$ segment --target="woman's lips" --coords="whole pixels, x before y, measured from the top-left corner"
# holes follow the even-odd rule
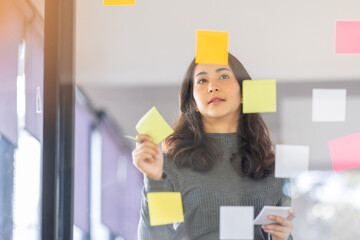
[[[223,101],[214,101],[210,103],[208,104],[219,104],[225,102]]]
[[[225,101],[225,99],[218,97],[213,97],[213,99],[212,97],[208,103],[209,104],[219,104]]]

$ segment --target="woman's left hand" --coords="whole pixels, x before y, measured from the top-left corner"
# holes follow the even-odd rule
[[[288,217],[286,218],[270,215],[268,217],[269,219],[275,221],[280,224],[272,224],[262,225],[263,230],[266,232],[271,234],[272,240],[287,240],[290,235],[293,225],[292,221],[295,217],[295,213],[294,210],[290,209]]]

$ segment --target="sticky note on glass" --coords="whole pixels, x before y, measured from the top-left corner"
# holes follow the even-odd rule
[[[228,63],[228,32],[209,31],[197,30],[196,57],[195,59],[196,63],[212,64],[227,65]]]
[[[313,89],[312,106],[312,121],[330,122],[334,122],[345,121],[346,105],[346,89]]]
[[[329,152],[330,150],[331,159],[334,171],[342,171],[360,167],[360,133],[355,134],[336,139],[332,140],[328,142]]]
[[[275,150],[275,177],[280,178],[288,178],[295,177],[300,173],[308,170],[309,162],[309,153],[310,149],[309,146],[291,145],[286,145],[282,144],[280,145],[276,145]]]
[[[254,228],[253,224],[254,216],[254,207],[250,206],[249,207],[231,206],[220,206],[220,239],[254,239]]]
[[[242,94],[243,100],[243,113],[250,113],[273,112],[277,112],[276,84],[276,80],[270,79],[268,80],[244,80],[242,88],[243,96]]]
[[[116,5],[135,5],[135,0],[104,0],[104,4],[105,6]]]
[[[148,205],[150,221],[150,225],[153,226],[171,224],[177,222],[183,222],[184,220],[182,201],[180,192],[153,192],[147,194],[148,201]]]
[[[136,130],[137,130],[139,134],[145,134],[151,137],[152,138],[154,143],[157,144],[159,143],[171,134],[173,133],[173,130],[163,118],[160,114],[155,107],[152,107],[139,121],[136,126]]]
[[[336,31],[335,50],[336,54],[360,54],[360,21],[337,21],[336,24]]]

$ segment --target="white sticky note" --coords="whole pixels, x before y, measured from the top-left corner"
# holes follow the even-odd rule
[[[346,89],[313,89],[312,110],[312,121],[319,122],[338,122],[345,121],[346,109]]]
[[[283,218],[287,218],[289,214],[288,211],[291,208],[289,207],[271,206],[264,206],[254,221],[254,225],[261,225],[265,224],[278,223],[267,218],[270,215],[278,216]]]
[[[237,206],[220,206],[220,239],[224,239],[231,240],[229,239],[254,240],[254,228],[253,224],[254,214],[254,207],[250,206],[249,207]]]
[[[289,145],[285,145],[276,145],[275,150],[275,177],[280,178],[288,178],[295,177],[300,173],[308,170],[309,160],[309,153],[310,149],[309,146]]]

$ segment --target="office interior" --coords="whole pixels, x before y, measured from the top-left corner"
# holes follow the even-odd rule
[[[197,29],[229,32],[229,51],[241,61],[253,79],[277,79],[277,112],[262,114],[271,131],[273,144],[305,145],[310,147],[309,169],[293,178],[283,190],[292,200],[291,206],[297,212],[292,233],[294,239],[347,240],[360,238],[360,173],[358,168],[338,172],[333,169],[327,141],[360,132],[360,54],[335,54],[335,25],[337,20],[360,20],[360,2],[355,0],[310,1],[218,0],[181,1],[151,0],[137,0],[135,5],[119,6],[104,6],[103,0],[0,0],[0,239],[9,240],[37,239],[112,240],[136,240],[144,176],[133,166],[131,154],[135,144],[125,139],[124,135],[136,136],[135,123],[154,105],[170,125],[179,115],[179,89],[186,70],[195,55]],[[346,120],[341,122],[312,122],[312,93],[313,89],[346,89]],[[58,35],[49,41],[54,25]],[[69,22],[66,14],[72,14]],[[65,158],[68,165],[62,165]]]

